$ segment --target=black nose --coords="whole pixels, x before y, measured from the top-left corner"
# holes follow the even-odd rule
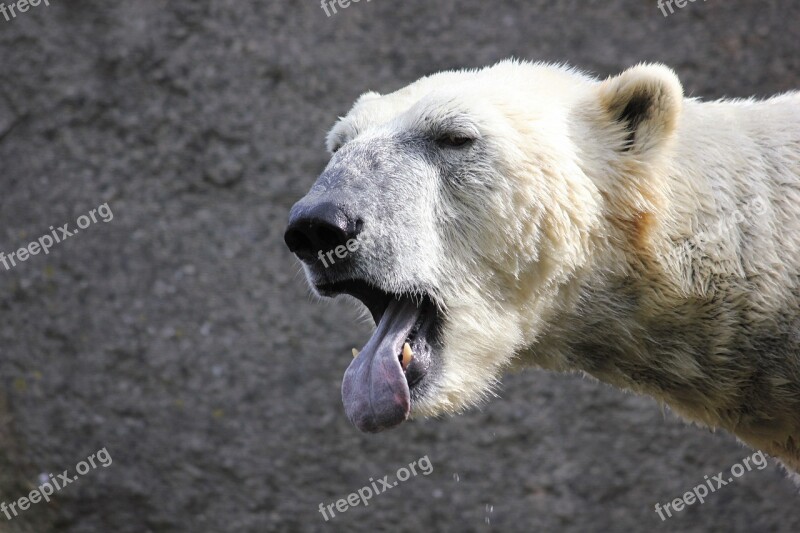
[[[340,207],[328,202],[323,202],[310,207],[294,208],[290,216],[289,224],[285,233],[284,238],[286,244],[292,253],[296,254],[302,261],[310,263],[316,261],[320,250],[324,253],[333,250],[338,246],[343,245],[358,235],[362,225],[360,221],[355,221],[344,212]]]

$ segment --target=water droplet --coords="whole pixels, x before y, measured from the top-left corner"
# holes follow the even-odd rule
[[[458,473],[454,473],[453,476],[453,478],[455,482],[459,482],[460,480],[459,475]]]

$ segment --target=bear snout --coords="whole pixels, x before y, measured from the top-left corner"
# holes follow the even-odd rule
[[[294,206],[290,213],[289,223],[284,235],[284,240],[289,250],[305,263],[310,264],[323,259],[327,253],[331,252],[335,253],[337,249],[347,248],[348,243],[356,239],[361,231],[363,224],[358,218],[347,212],[347,209],[328,200],[307,202],[304,198]]]

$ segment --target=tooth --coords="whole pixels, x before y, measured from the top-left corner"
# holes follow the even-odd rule
[[[355,348],[353,348],[352,351],[353,358],[354,358],[358,357],[359,353],[359,351]]]
[[[411,362],[414,356],[413,352],[408,342],[406,342],[403,347],[402,356],[402,366],[405,370]]]

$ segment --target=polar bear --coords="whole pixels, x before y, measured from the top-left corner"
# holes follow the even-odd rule
[[[284,241],[300,259],[313,291],[320,296],[350,295],[360,301],[375,320],[376,330],[346,371],[341,392],[348,417],[362,431],[374,432],[396,426],[410,417],[457,413],[491,396],[504,370],[527,366],[584,374],[620,388],[652,396],[688,420],[730,432],[749,445],[780,459],[789,469],[800,470],[800,110],[800,93],[794,92],[763,100],[702,101],[685,97],[676,73],[661,64],[641,64],[603,81],[564,66],[508,60],[484,69],[443,72],[426,77],[390,94],[365,93],[327,135],[331,161],[308,194],[292,208]],[[320,258],[333,250],[338,261],[322,265]]]

